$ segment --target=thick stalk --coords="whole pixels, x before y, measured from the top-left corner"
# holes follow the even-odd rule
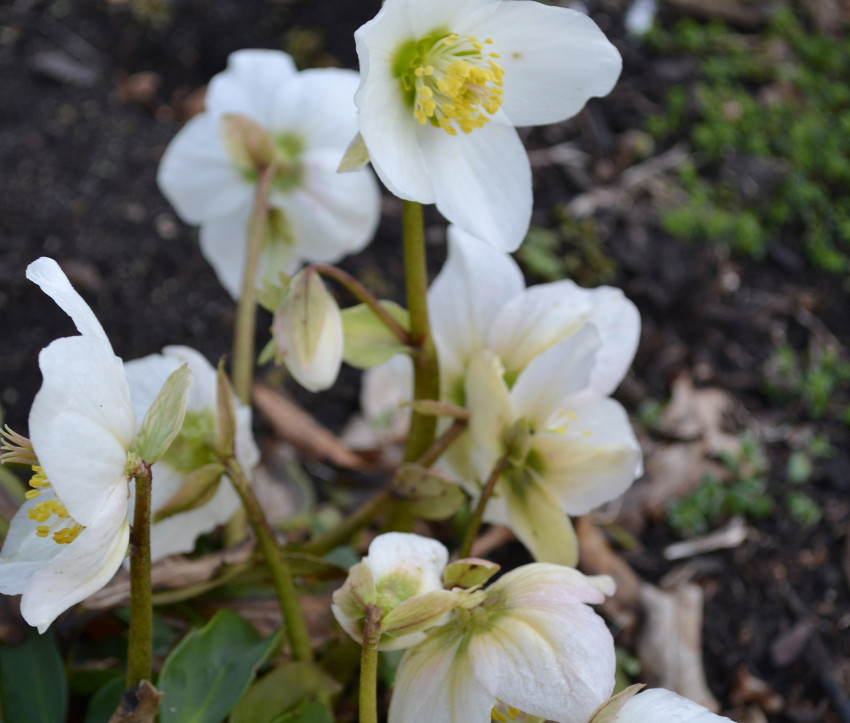
[[[431,334],[427,303],[427,291],[428,285],[424,229],[423,209],[420,203],[404,201],[403,210],[403,237],[405,280],[408,309],[410,316],[410,336],[413,348],[414,382],[414,399],[439,399],[439,374],[436,351]],[[405,462],[413,462],[426,453],[434,441],[437,419],[433,416],[414,412],[404,454]]]
[[[364,621],[363,639],[361,657],[359,696],[359,723],[377,723],[378,719],[377,708],[377,678],[378,656],[378,643],[380,639],[380,611],[375,605],[367,605],[366,610],[366,617]]]
[[[235,393],[244,404],[250,404],[250,390],[253,372],[255,351],[256,313],[255,292],[257,268],[262,249],[268,214],[268,199],[270,187],[276,167],[272,164],[262,170],[259,176],[254,210],[249,227],[248,247],[246,255],[241,295],[238,303],[234,339],[233,362],[233,381]]]
[[[466,529],[458,555],[461,559],[469,556],[482,522],[483,516],[486,506],[501,475],[508,466],[508,459],[502,456],[496,464],[482,490],[478,503],[468,524]]]
[[[150,466],[142,461],[135,470],[135,505],[133,522],[130,534],[130,612],[126,683],[127,688],[138,685],[141,681],[151,679],[152,652],[152,630],[151,567],[150,544],[151,516],[151,484],[152,478]]]
[[[313,264],[312,268],[325,277],[332,278],[343,286],[356,298],[370,308],[375,315],[396,337],[402,344],[410,345],[410,336],[400,323],[393,318],[374,295],[362,284],[353,277],[339,268],[323,264]]]
[[[278,546],[260,505],[241,466],[234,457],[224,460],[228,475],[233,482],[247,515],[248,520],[257,538],[259,546],[270,572],[277,595],[294,659],[301,661],[312,661],[313,653],[307,628],[290,569]]]

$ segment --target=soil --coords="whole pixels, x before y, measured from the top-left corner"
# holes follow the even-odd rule
[[[99,316],[119,356],[131,360],[176,342],[193,346],[214,360],[229,352],[235,310],[198,250],[195,231],[182,223],[156,189],[156,165],[165,146],[199,102],[198,90],[225,65],[228,54],[243,47],[285,48],[303,64],[356,66],[352,32],[380,9],[378,0],[313,3],[306,0],[149,0],[15,0],[0,7],[0,395],[4,422],[22,432],[39,382],[37,352],[56,337],[72,333],[70,322],[23,276],[26,265],[41,254],[55,257]],[[699,385],[724,389],[737,401],[736,427],[781,432],[766,440],[771,484],[781,485],[791,437],[812,432],[828,434],[835,450],[831,459],[820,461],[803,489],[818,502],[824,517],[815,527],[803,528],[779,511],[752,525],[748,540],[736,549],[695,557],[690,574],[705,590],[704,658],[709,686],[727,710],[760,700],[740,681],[745,672],[763,680],[783,701],[769,711],[768,720],[795,723],[850,720],[843,691],[850,688],[850,463],[847,427],[834,420],[809,421],[794,400],[779,405],[764,395],[764,369],[780,338],[803,350],[815,335],[827,335],[850,348],[850,320],[841,279],[808,271],[789,240],[777,238],[764,262],[731,256],[722,247],[685,245],[662,232],[651,200],[637,196],[626,211],[600,206],[593,215],[605,253],[617,262],[611,283],[620,286],[642,311],[643,337],[634,367],[618,396],[633,413],[645,398],[667,399],[673,378],[687,370]],[[551,227],[558,205],[603,186],[615,187],[630,160],[623,155],[625,133],[642,127],[645,116],[658,109],[665,87],[691,79],[696,68],[684,58],[658,58],[625,32],[619,2],[585,3],[624,56],[624,75],[611,97],[593,102],[578,119],[526,134],[531,150],[567,142],[592,158],[582,171],[546,162],[535,169],[535,225]],[[385,217],[374,246],[345,265],[386,297],[400,293],[399,205],[387,197]],[[357,406],[358,375],[347,371],[331,396],[314,397],[294,389],[292,395],[335,432]],[[641,547],[626,556],[641,577],[656,583],[674,567],[660,552],[674,537],[662,520],[647,519]],[[430,268],[437,270],[443,256],[441,220],[429,213]],[[170,19],[157,23],[139,16],[145,8],[170,10]]]

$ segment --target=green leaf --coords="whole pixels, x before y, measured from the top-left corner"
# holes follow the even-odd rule
[[[252,626],[230,611],[221,610],[201,629],[190,632],[175,648],[165,661],[159,678],[158,689],[164,693],[160,708],[160,723],[219,723],[227,715],[249,687],[256,670],[280,644],[280,631],[264,640],[260,640],[257,632]]]
[[[229,723],[272,723],[279,720],[282,715],[293,711],[306,700],[326,698],[339,688],[339,684],[334,681],[316,664],[304,662],[288,662],[279,666],[257,681],[232,711]],[[302,720],[299,716],[292,720]],[[304,718],[303,720],[314,720],[313,718]],[[323,706],[319,705],[320,709],[324,710]]]
[[[361,304],[342,310],[343,331],[345,340],[343,358],[346,363],[357,368],[365,369],[384,363],[397,354],[409,350],[366,304]],[[409,328],[409,313],[393,301],[381,301],[381,305],[404,329]]]
[[[183,364],[169,376],[141,423],[133,450],[148,464],[152,464],[159,460],[168,449],[180,431],[185,417],[186,409],[186,399],[192,376],[187,364]]]
[[[275,720],[274,723],[333,723],[333,720],[325,707],[319,703],[308,703],[294,713],[283,716]]]
[[[393,480],[396,496],[405,502],[405,506],[418,517],[430,520],[445,519],[453,515],[466,499],[466,494],[460,486],[429,468],[414,464],[404,464],[398,468]]]
[[[217,462],[200,467],[186,477],[172,497],[157,510],[153,518],[154,523],[180,513],[195,509],[209,502],[218,490],[222,475],[225,471],[223,466]]]
[[[84,723],[106,723],[118,708],[125,688],[125,679],[123,675],[118,675],[99,689],[92,697],[86,709]]]
[[[68,700],[67,684],[62,660],[52,629],[40,636],[34,628],[29,633],[24,643],[18,646],[0,645],[0,705],[5,723],[63,723],[66,719]]]

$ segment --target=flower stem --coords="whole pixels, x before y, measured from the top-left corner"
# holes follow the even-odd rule
[[[238,303],[234,337],[233,364],[234,391],[244,404],[250,403],[250,390],[253,372],[256,323],[255,289],[257,268],[262,249],[268,213],[268,199],[270,187],[275,171],[275,164],[269,164],[260,174],[258,182],[254,209],[249,228],[248,247],[246,255],[241,295]]]
[[[427,287],[428,283],[425,246],[423,209],[420,203],[403,201],[403,237],[405,280],[407,301],[410,318],[410,337],[413,348],[412,356],[414,368],[414,399],[439,399],[439,374],[436,350],[431,334],[427,303]],[[410,429],[404,453],[404,461],[413,462],[427,452],[434,440],[437,420],[434,416],[413,412]]]
[[[135,484],[135,505],[133,522],[130,534],[130,612],[126,683],[127,688],[138,685],[141,681],[151,679],[153,618],[152,612],[150,532],[151,528],[151,486],[152,478],[151,467],[142,461],[134,470]]]
[[[281,553],[267,520],[242,467],[234,457],[227,457],[223,462],[239,496],[258,541],[259,546],[270,572],[277,595],[294,659],[300,661],[313,661],[313,653],[306,624],[298,598],[292,575],[287,562]]]
[[[390,315],[377,298],[362,284],[346,272],[339,268],[323,264],[313,264],[312,268],[325,277],[332,278],[343,286],[356,298],[370,308],[375,315],[396,337],[403,345],[410,345],[410,335],[398,321]]]
[[[416,462],[423,467],[431,467],[456,439],[461,436],[468,426],[467,420],[458,419],[453,422],[449,429],[437,438],[432,445]]]
[[[318,555],[322,555],[351,540],[352,536],[368,525],[386,508],[392,497],[391,489],[387,488],[378,493],[339,524],[296,548],[300,552]]]
[[[371,604],[366,606],[361,657],[359,696],[359,723],[377,723],[378,719],[377,708],[377,678],[378,656],[378,643],[380,639],[380,609]]]
[[[480,498],[466,529],[458,555],[461,558],[469,557],[473,545],[481,525],[486,506],[498,480],[508,465],[508,460],[505,456],[498,460],[482,490]]]

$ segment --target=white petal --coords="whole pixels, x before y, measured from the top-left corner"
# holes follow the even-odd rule
[[[620,74],[622,63],[619,53],[592,20],[582,13],[558,7],[551,7],[535,2],[500,2],[496,12],[486,19],[470,18],[474,26],[462,30],[483,39],[493,38],[492,50],[500,55],[497,61],[505,71],[503,111],[516,126],[553,123],[575,115],[590,97],[603,96],[610,92]]]
[[[406,3],[410,29],[419,37],[430,31],[440,28],[446,28],[450,31],[460,34],[468,21],[469,16],[478,17],[477,12],[485,8],[487,16],[496,10],[498,6],[502,4],[500,0],[410,0]]]
[[[103,587],[112,577],[120,565],[126,553],[129,536],[129,525],[127,519],[127,489],[114,488],[110,491],[98,513],[74,541],[68,544],[33,577],[23,596],[21,603],[21,612],[27,622],[44,632],[58,615]]]
[[[170,374],[177,369],[180,365],[176,359],[165,357],[160,354],[152,354],[145,357],[123,363],[135,415],[137,420],[142,420],[153,402],[156,398]]]
[[[178,133],[166,149],[159,166],[157,180],[160,190],[184,221],[196,224],[211,222],[235,212],[246,205],[252,206],[255,185],[247,180],[225,150],[220,133],[220,114],[204,113],[191,119]]]
[[[442,573],[448,559],[448,551],[442,544],[435,540],[414,534],[393,532],[380,535],[373,540],[369,547],[368,554],[364,560],[371,570],[377,585],[381,580],[400,573],[418,580],[420,584],[419,590],[413,594],[420,594],[434,590],[442,589]]]
[[[482,485],[488,477],[492,468],[504,452],[503,434],[517,420],[506,385],[502,377],[501,367],[497,358],[487,350],[479,350],[470,361],[465,380],[466,405],[470,412],[468,432],[476,456],[475,463]]]
[[[602,399],[590,405],[566,410],[567,415],[555,423],[563,426],[557,431],[546,431],[535,435],[534,449],[542,460],[545,484],[565,511],[572,515],[584,514],[604,503],[615,499],[629,487],[641,472],[641,452],[625,412],[616,400]]]
[[[224,476],[215,495],[205,504],[193,510],[178,514],[156,523],[152,526],[151,537],[151,559],[156,560],[173,554],[191,552],[194,548],[198,536],[210,532],[218,526],[226,523],[239,507],[239,499],[229,479]],[[185,479],[164,463],[157,463],[152,467],[153,479],[153,488],[152,511],[157,511],[177,490]]]
[[[603,620],[586,605],[580,603],[545,610],[515,609],[498,617],[496,622],[470,639],[469,654],[477,679],[503,702],[529,714],[565,723],[586,723],[595,709],[609,697],[614,685],[615,661],[613,640]]]
[[[707,708],[666,689],[649,689],[630,699],[613,719],[611,723],[655,723],[660,720],[669,723],[718,723],[723,720],[732,723],[731,719],[711,713]]]
[[[431,126],[421,126],[418,134],[436,195],[437,209],[451,222],[487,242],[500,251],[510,252],[519,247],[527,232],[530,223],[532,200],[530,165],[524,147],[513,127],[494,118],[487,125],[468,134],[451,135]]]
[[[606,396],[611,394],[623,378],[634,357],[640,337],[640,315],[634,304],[624,296],[621,290],[610,287],[601,287],[590,291],[592,307],[590,319],[599,331],[601,339],[601,346],[591,378],[591,385],[598,394]]]
[[[298,187],[286,194],[276,194],[272,201],[273,205],[283,210],[291,226],[295,244],[292,255],[299,262],[335,262],[345,255],[359,251],[372,240],[380,218],[380,195],[376,181],[368,169],[356,172],[341,174],[336,170],[341,154],[339,150],[327,148],[309,151],[302,156],[302,180]],[[261,271],[265,278],[276,277],[278,271],[290,272],[295,269],[270,269],[268,256]]]
[[[442,373],[450,377],[462,374],[472,353],[483,346],[491,321],[506,301],[523,290],[524,282],[521,271],[511,257],[496,250],[487,243],[455,226],[450,226],[448,232],[448,258],[428,292],[428,302],[433,332],[438,351]]]
[[[250,222],[253,209],[253,200],[249,197],[245,202],[226,215],[209,219],[201,227],[199,236],[200,248],[203,255],[213,268],[219,280],[235,301],[241,296]],[[257,278],[262,278],[259,273]]]
[[[486,345],[499,355],[509,372],[516,375],[534,358],[556,344],[576,333],[591,318],[593,293],[579,287],[569,280],[532,286],[520,294],[507,298],[494,317],[486,338]]]
[[[26,277],[35,283],[60,306],[63,311],[70,316],[78,330],[81,334],[96,337],[109,344],[107,337],[101,325],[89,306],[72,286],[56,261],[48,257],[41,257],[27,266]]]
[[[587,325],[579,331],[532,360],[519,375],[511,391],[511,395],[516,415],[530,420],[534,425],[535,431],[539,431],[570,397],[587,389],[600,345],[599,335],[594,326]]]
[[[36,535],[36,527],[39,523],[28,517],[28,511],[45,499],[35,498],[24,502],[12,519],[0,553],[0,593],[12,595],[22,594],[33,576],[46,562],[61,552],[62,546],[55,543],[50,537],[41,538]]]
[[[503,498],[504,510],[508,519],[508,525],[538,561],[570,566],[576,565],[578,560],[578,542],[570,520],[560,508],[556,500],[536,475],[527,471],[522,472],[510,470],[497,486],[498,496]],[[490,520],[489,513],[485,511],[485,519]]]
[[[488,594],[499,601],[499,608],[510,609],[532,608],[537,609],[560,608],[566,605],[579,603],[592,604],[602,604],[606,597],[615,594],[614,580],[607,576],[588,576],[571,567],[544,563],[532,563],[516,568],[500,577],[498,581],[488,588]]]
[[[488,721],[496,698],[475,678],[467,653],[458,651],[462,637],[451,624],[430,633],[426,640],[406,652],[398,668],[389,713],[389,723],[467,723]]]
[[[269,127],[272,118],[277,90],[297,72],[291,57],[281,51],[260,49],[247,49],[234,52],[229,56],[227,69],[213,77],[208,87],[205,100],[205,110],[220,113],[242,113],[252,118],[265,127]]]
[[[268,129],[274,134],[289,133],[297,135],[308,149],[328,148],[335,149],[337,166],[352,137],[357,133],[356,109],[353,98],[359,84],[359,75],[355,71],[330,68],[304,70],[290,77],[277,90],[270,123]]]
[[[413,115],[413,109],[405,102],[399,80],[392,75],[393,57],[399,42],[407,37],[406,17],[401,3],[387,3],[373,20],[354,32],[361,73],[361,82],[354,99],[358,109],[358,127],[369,152],[373,167],[382,181],[393,194],[401,198],[427,204],[434,203],[436,196],[428,171],[426,159],[417,141],[419,125]],[[402,24],[398,30],[393,26],[397,23]]]
[[[40,353],[39,362],[44,380],[32,406],[29,419],[30,438],[40,463],[53,487],[73,518],[83,525],[90,525],[102,503],[104,496],[117,486],[126,492],[126,455],[135,435],[136,425],[122,363],[107,344],[94,337],[72,337],[54,341]]]

